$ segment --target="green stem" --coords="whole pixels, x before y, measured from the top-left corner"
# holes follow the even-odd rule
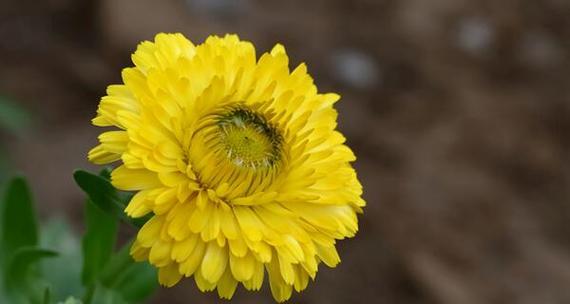
[[[96,283],[92,283],[88,288],[84,297],[83,302],[85,304],[91,304],[93,297],[95,293],[96,287]]]
[[[130,248],[132,244],[132,241],[130,241],[121,248],[112,258],[109,262],[100,273],[100,281],[103,286],[107,287],[111,287],[115,285],[120,279],[124,273],[127,268],[134,262],[130,254]]]
[[[112,288],[122,277],[126,270],[133,262],[133,261],[130,255],[130,248],[133,242],[134,241],[130,241],[123,246],[117,253],[113,255],[111,259],[107,264],[102,270],[99,275],[98,279],[89,286],[86,292],[84,299],[84,304],[91,304],[94,296],[97,284],[101,284],[103,286],[108,288]]]

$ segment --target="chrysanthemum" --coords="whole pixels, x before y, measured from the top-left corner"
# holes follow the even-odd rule
[[[247,290],[260,290],[266,272],[273,297],[280,302],[289,299],[293,289],[300,291],[306,288],[309,278],[314,279],[320,262],[334,268],[340,261],[335,245],[336,240],[354,236],[358,228],[356,215],[366,203],[361,199],[362,188],[350,163],[356,159],[342,134],[335,130],[337,114],[332,105],[340,98],[335,94],[319,94],[303,63],[291,72],[288,67],[288,57],[283,46],[278,45],[257,59],[253,45],[233,35],[209,37],[203,44],[196,46],[181,34],[158,34],[153,42],[142,42],[132,57],[135,66],[122,71],[123,84],[110,86],[100,103],[93,125],[119,128],[99,135],[100,144],[90,151],[88,159],[97,164],[123,162],[112,173],[112,184],[120,190],[137,191],[125,210],[130,217],[140,217],[150,213],[152,217],[139,231],[131,252],[135,260],[147,260],[159,269],[159,282],[166,286],[173,286],[183,277],[192,277],[201,291],[216,290],[221,298],[231,298],[240,282]]]

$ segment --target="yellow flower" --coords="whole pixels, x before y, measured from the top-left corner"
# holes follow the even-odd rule
[[[139,231],[130,253],[137,260],[147,260],[159,269],[159,282],[166,286],[174,286],[183,276],[192,277],[201,291],[217,290],[220,297],[231,299],[239,282],[248,290],[260,290],[266,271],[273,296],[279,302],[289,299],[294,288],[298,292],[306,288],[309,278],[314,279],[320,262],[334,268],[341,261],[335,247],[336,240],[354,236],[358,228],[357,215],[365,204],[361,197],[362,188],[350,163],[356,159],[342,134],[335,130],[337,114],[332,105],[340,98],[335,94],[319,94],[303,63],[291,72],[284,46],[278,45],[257,60],[254,46],[232,35],[209,37],[203,44],[196,46],[181,34],[158,34],[153,42],[142,42],[132,57],[135,67],[123,69],[123,84],[109,86],[92,124],[102,127],[114,126],[119,129],[102,133],[99,137],[100,144],[90,151],[88,159],[97,164],[123,162],[112,173],[112,184],[120,190],[137,191],[125,211],[130,217],[140,217],[152,212],[152,217]]]

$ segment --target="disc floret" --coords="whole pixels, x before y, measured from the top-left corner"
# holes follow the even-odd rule
[[[236,108],[219,116],[217,124],[221,134],[220,141],[227,153],[227,157],[236,165],[246,167],[253,169],[260,168],[268,168],[274,166],[279,160],[281,156],[281,144],[282,138],[278,130],[267,122],[264,117],[250,110],[243,108]]]

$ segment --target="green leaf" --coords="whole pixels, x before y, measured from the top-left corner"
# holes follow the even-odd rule
[[[41,265],[41,272],[45,280],[50,283],[50,291],[52,298],[60,300],[66,298],[70,295],[79,295],[83,293],[83,287],[80,281],[83,261],[82,254],[81,241],[65,219],[61,217],[52,218],[47,222],[42,224],[40,239],[41,248],[57,251],[60,255],[55,258],[42,260]]]
[[[158,287],[157,274],[157,269],[145,262],[135,262],[130,255],[129,252],[132,242],[123,246],[123,248],[113,256],[113,258],[105,268],[101,274],[101,284],[107,288],[114,290],[121,295],[123,299],[129,302],[139,303],[153,294]]]
[[[130,304],[115,290],[109,289],[103,286],[97,286],[96,291],[95,289],[93,297],[90,303],[97,304],[101,303],[108,304]]]
[[[117,218],[140,228],[148,218],[137,219],[133,220],[127,217],[123,211],[133,194],[117,191],[109,181],[110,174],[109,170],[104,170],[99,176],[80,169],[73,174],[77,183],[87,194],[89,198],[87,208],[87,233],[84,239],[84,265],[83,282],[88,288],[84,298],[84,303],[139,303],[150,296],[158,286],[156,269],[147,263],[136,263],[129,254],[131,243],[127,244],[118,252],[111,255],[112,247],[107,246],[111,243],[112,230],[104,231],[103,226],[110,227],[114,223],[112,227],[116,233]],[[104,240],[91,241],[99,248],[88,247],[88,236],[91,229],[96,230],[103,236]],[[105,263],[97,258],[102,256],[107,256]],[[87,266],[91,259],[97,266]],[[96,257],[89,257],[92,253]],[[91,215],[94,222],[90,220]]]
[[[17,284],[22,282],[17,280],[26,275],[31,266],[36,262],[43,258],[55,257],[59,254],[57,252],[40,248],[32,247],[24,247],[17,250],[8,264],[7,271],[8,276],[10,284]]]
[[[0,128],[4,128],[11,132],[16,133],[23,131],[29,128],[31,124],[32,119],[28,112],[22,107],[14,102],[9,100],[5,97],[0,96]]]
[[[118,223],[116,218],[104,212],[90,200],[88,200],[85,209],[86,227],[86,232],[83,238],[82,246],[83,256],[84,257],[82,275],[82,281],[85,286],[92,284],[95,280],[100,272],[107,263],[112,254],[116,241],[116,236],[118,228]]]
[[[119,277],[119,274],[121,274],[135,262],[130,255],[130,248],[132,245],[132,241],[122,246],[122,247],[119,251],[114,254],[112,258],[102,271],[100,275],[100,281],[104,286],[111,287],[115,285]]]
[[[54,257],[57,256],[57,252],[40,248],[30,247],[23,247],[16,251],[8,263],[5,276],[7,279],[5,282],[6,286],[6,290],[13,291],[27,288],[31,285],[30,278],[34,279],[38,276],[31,276],[32,269],[34,270],[32,266],[42,258]]]
[[[158,287],[157,274],[156,268],[145,262],[136,262],[126,269],[124,273],[123,272],[113,288],[122,294],[123,298],[129,302],[135,303],[139,303],[151,296]]]
[[[43,299],[43,304],[50,304],[51,302],[51,295],[50,290],[49,288],[45,288]]]
[[[120,216],[122,212],[122,207],[124,207],[124,203],[120,198],[118,192],[111,184],[108,180],[102,177],[83,170],[78,170],[74,172],[74,179],[79,186],[97,206],[106,212],[113,215]]]
[[[128,217],[123,211],[130,200],[132,194],[116,190],[112,185],[108,179],[83,170],[77,170],[74,174],[74,179],[79,186],[88,196],[91,201],[101,209],[107,213],[112,215],[136,227],[141,227],[149,218],[141,218],[133,219]],[[103,171],[102,173],[103,177],[107,171]]]
[[[100,171],[99,176],[103,178],[108,181],[112,178],[111,177],[112,169],[109,167],[105,167]]]
[[[66,302],[60,302],[57,304],[81,304],[83,303],[79,300],[75,298],[70,296],[71,297],[69,297],[64,301]]]
[[[2,216],[3,216],[0,239],[0,250],[2,250],[4,259],[8,259],[10,255],[14,254],[19,248],[37,245],[38,239],[36,216],[33,206],[32,197],[29,188],[25,179],[21,177],[17,177],[10,182],[6,190],[6,194],[3,203],[3,209]]]

